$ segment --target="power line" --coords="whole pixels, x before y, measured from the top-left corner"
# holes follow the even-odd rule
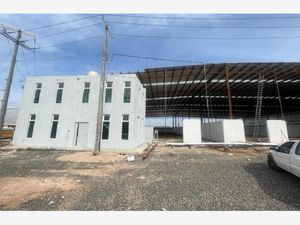
[[[50,48],[63,45],[75,44],[76,43],[88,40],[96,39],[100,37],[103,37],[103,35],[97,35],[99,36],[90,37],[82,39],[80,39],[68,42],[64,42],[51,45],[46,46],[42,46],[38,48],[37,47],[37,51],[39,49]]]
[[[37,71],[36,60],[36,39],[34,39],[34,46],[33,53],[34,65],[34,69],[35,77],[37,75]]]
[[[117,17],[122,17],[137,18],[156,19],[164,19],[183,20],[189,20],[193,19],[198,20],[264,20],[283,19],[300,19],[300,15],[298,16],[277,16],[257,17],[185,17],[181,17],[161,16],[152,16],[146,15],[148,16],[140,15],[133,15],[121,14],[123,15],[117,14],[106,14],[106,16]]]
[[[206,26],[200,25],[202,26],[190,25],[175,25],[163,24],[143,23],[130,22],[112,21],[107,21],[108,24],[115,24],[126,25],[145,26],[161,27],[178,28],[195,28],[200,29],[198,28],[205,29],[276,29],[280,28],[280,29],[284,28],[285,29],[296,28],[300,28],[300,26],[296,25],[280,26]]]
[[[175,62],[192,63],[197,64],[201,64],[204,62],[188,60],[177,59],[163,58],[144,56],[136,55],[117,53],[112,53],[107,55],[111,57],[112,60],[114,56],[115,56],[131,58],[135,58],[148,60],[163,61]],[[60,58],[40,58],[36,60],[38,61],[63,61],[76,59],[89,58],[97,58],[101,56],[99,55],[87,55],[83,56],[66,57]],[[19,59],[18,62],[21,62]],[[30,60],[33,61],[33,60],[34,59]]]
[[[25,68],[27,75],[29,75],[29,71],[27,65],[25,56],[23,48],[21,49],[22,53],[22,55],[24,62],[23,60],[25,67]]]
[[[181,25],[173,25],[163,24],[141,23],[136,23],[116,21],[108,21],[108,23],[113,24],[129,25],[146,26],[162,27],[185,28],[201,28],[206,29],[204,28],[211,29],[266,29],[287,28],[285,29],[294,28],[300,28],[300,26],[243,26],[203,26]],[[200,37],[202,38],[196,37],[188,37],[156,36],[146,36],[152,38],[161,38],[184,39],[213,39],[217,40],[219,39],[223,40],[230,39],[273,39],[294,38],[299,38],[299,36],[286,36],[280,37],[282,36],[262,37]],[[88,28],[101,24],[100,22],[96,23],[83,26],[63,31],[39,37],[36,39],[43,39],[59,35],[70,32]],[[46,48],[53,47],[59,45],[69,44],[91,39],[94,39],[101,36],[96,36],[98,37],[93,37],[74,41],[56,44],[48,46],[42,47],[40,48]],[[115,34],[119,36],[136,37],[141,37],[145,38],[147,37],[142,35],[126,34]],[[68,23],[72,21],[67,21],[68,22],[63,22]]]
[[[246,37],[203,37],[175,36],[166,36],[162,35],[160,36],[150,35],[146,35],[128,34],[115,33],[112,35],[124,37],[144,38],[164,39],[185,39],[204,40],[250,40],[269,39],[296,39],[300,38],[300,36],[266,36]]]
[[[38,37],[35,39],[40,39],[38,40],[48,38],[54,36],[55,36],[66,33],[75,31],[88,28],[91,27],[101,24],[99,21],[98,23],[96,23],[84,26],[80,26],[80,27],[67,30],[51,34]]]
[[[98,15],[92,15],[94,16],[89,16],[82,18],[74,19],[58,23],[51,24],[38,27],[34,27],[26,30],[28,30],[31,31],[43,29],[55,26],[57,26],[73,22],[78,21],[84,20],[96,17],[98,17]]]
[[[91,55],[89,56],[78,56],[70,57],[54,58],[42,58],[34,59],[34,58],[26,61],[63,61],[77,59],[89,58],[93,58],[102,57],[99,55]],[[22,62],[24,60],[18,60],[18,62]]]
[[[279,36],[251,37],[196,37],[176,36],[149,36],[145,35],[125,34],[115,34],[113,35],[120,36],[128,37],[147,38],[162,38],[185,39],[191,39],[210,40],[241,40],[246,39],[244,40],[252,39],[256,40],[257,39],[287,39],[291,38],[292,39],[296,39],[300,38],[300,36]],[[70,41],[68,42],[64,42],[50,45],[42,46],[34,49],[36,49],[36,50],[48,48],[65,45],[75,44],[83,41],[96,39],[104,36],[102,35],[99,35],[91,37]]]
[[[193,61],[177,59],[161,58],[152,57],[144,56],[132,55],[116,53],[114,53],[113,52],[112,57],[117,56],[123,57],[136,58],[150,60],[165,61],[176,62],[193,63],[202,63],[204,62],[197,61]]]
[[[0,64],[0,73],[2,73],[2,70],[6,67],[7,67],[10,61],[10,59],[8,57],[10,56],[10,52],[7,56],[6,54],[6,58],[5,56],[4,59],[7,59],[6,62]]]

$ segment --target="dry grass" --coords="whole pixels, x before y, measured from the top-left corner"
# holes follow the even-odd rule
[[[13,209],[22,204],[28,201],[42,196],[46,194],[55,194],[60,193],[64,191],[70,191],[76,187],[77,183],[69,179],[63,177],[55,178],[43,178],[45,179],[34,177],[4,177],[0,179],[0,205],[3,206],[3,209]]]

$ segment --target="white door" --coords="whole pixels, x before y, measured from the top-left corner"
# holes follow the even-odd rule
[[[278,148],[274,154],[273,156],[277,165],[281,168],[290,172],[291,172],[290,161],[290,152],[292,148],[295,143],[293,142],[287,142],[278,147]]]
[[[82,147],[86,147],[88,138],[88,128],[89,124],[86,122],[76,122],[75,125],[75,146]]]
[[[298,142],[293,155],[291,155],[291,165],[293,173],[297,176],[300,177],[300,142],[299,144]]]

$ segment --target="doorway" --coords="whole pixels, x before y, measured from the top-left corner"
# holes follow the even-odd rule
[[[75,125],[75,138],[74,143],[75,141],[75,146],[82,147],[86,147],[88,138],[88,131],[89,123],[87,122],[76,122]]]

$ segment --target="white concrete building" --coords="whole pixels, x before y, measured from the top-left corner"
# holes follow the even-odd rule
[[[56,76],[28,77],[25,83],[21,106],[19,113],[15,132],[13,140],[13,144],[20,147],[45,148],[72,149],[83,149],[90,150],[94,148],[95,142],[96,126],[98,105],[99,103],[100,77],[97,73],[91,72],[86,76]],[[130,150],[145,143],[145,111],[146,91],[135,74],[120,74],[107,77],[104,97],[102,147],[103,150]]]

